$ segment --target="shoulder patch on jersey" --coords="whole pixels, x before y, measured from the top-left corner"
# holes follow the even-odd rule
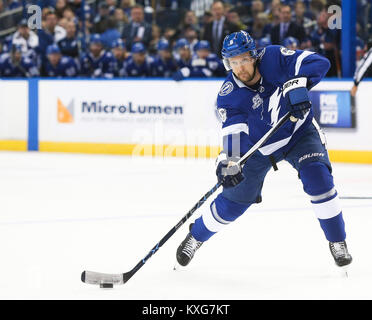
[[[225,96],[232,92],[234,88],[233,83],[231,81],[227,81],[229,82],[224,83],[219,92],[220,97],[221,96]]]
[[[222,108],[218,108],[217,111],[218,114],[220,118],[223,123],[227,120],[227,114],[226,109]]]
[[[281,47],[280,50],[282,54],[282,55],[289,56],[294,54],[297,53],[293,50],[288,49],[284,47]]]
[[[266,48],[263,48],[258,54],[258,60],[261,60],[264,55],[266,51]]]

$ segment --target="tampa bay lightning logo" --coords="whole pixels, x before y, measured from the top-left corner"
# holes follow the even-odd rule
[[[221,96],[225,96],[232,92],[234,88],[233,83],[231,81],[227,81],[229,82],[224,83],[220,90],[219,95]]]
[[[218,108],[217,111],[218,114],[220,119],[223,123],[227,120],[227,114],[226,109],[222,108]]]
[[[293,50],[288,49],[284,47],[281,47],[280,50],[282,54],[282,55],[289,56],[294,54],[297,53]]]

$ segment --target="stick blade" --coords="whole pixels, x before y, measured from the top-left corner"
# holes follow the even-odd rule
[[[119,285],[124,284],[124,280],[123,275],[122,273],[118,274],[111,274],[103,273],[88,271],[83,271],[81,277],[81,281],[85,283],[95,285],[108,284]]]

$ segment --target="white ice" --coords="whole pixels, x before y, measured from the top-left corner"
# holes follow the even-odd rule
[[[0,160],[0,299],[222,299],[372,299],[372,257],[371,252],[372,200],[342,200],[349,249],[354,259],[346,279],[335,266],[329,251],[327,242],[294,170],[284,162],[279,162],[279,172],[269,171],[263,190],[263,203],[253,206],[241,217],[205,243],[189,266],[179,271],[173,271],[176,249],[188,231],[189,221],[124,285],[106,291],[80,282],[80,273],[85,270],[113,273],[126,272],[133,268],[150,250],[216,182],[214,171],[214,160],[200,160],[137,158],[123,156],[1,152]],[[340,196],[372,196],[372,165],[334,164],[335,183]],[[198,216],[197,212],[190,219],[190,223]]]

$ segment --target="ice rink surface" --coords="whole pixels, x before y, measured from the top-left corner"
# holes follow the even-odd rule
[[[104,290],[80,282],[81,271],[86,270],[113,273],[126,272],[133,268],[150,250],[216,182],[214,160],[133,158],[124,156],[1,152],[0,157],[0,293],[0,299],[138,299],[142,300],[193,299],[372,299],[372,257],[371,252],[372,200],[342,200],[348,246],[354,260],[349,270],[349,278],[344,277],[335,266],[322,231],[294,170],[284,162],[279,162],[279,172],[269,171],[263,190],[263,203],[253,206],[242,216],[204,244],[188,267],[179,271],[173,271],[176,249],[188,231],[188,222],[137,272],[129,282],[112,290]],[[372,166],[364,165],[334,164],[335,183],[340,196],[372,196]],[[199,216],[197,211],[189,221]]]

